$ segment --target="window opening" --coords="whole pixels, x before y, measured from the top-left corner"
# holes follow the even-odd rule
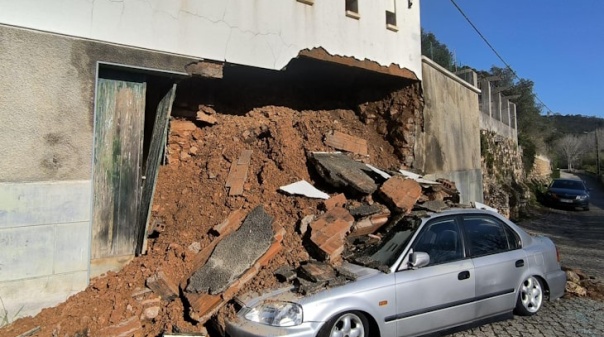
[[[360,19],[359,9],[358,8],[358,0],[346,0],[345,3],[346,16],[356,19]]]

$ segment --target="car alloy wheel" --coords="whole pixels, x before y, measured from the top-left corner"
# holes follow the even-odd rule
[[[517,303],[516,310],[518,314],[527,316],[532,315],[538,312],[542,306],[543,302],[543,291],[541,283],[538,278],[534,276],[530,276],[520,285],[519,295]]]
[[[363,314],[354,312],[348,312],[336,316],[326,323],[325,328],[318,336],[325,337],[363,337],[368,336],[368,324],[367,320]]]

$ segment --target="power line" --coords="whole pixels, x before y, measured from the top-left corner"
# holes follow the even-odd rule
[[[501,55],[494,47],[479,30],[469,18],[455,1],[456,0],[450,0],[455,7],[471,26],[481,38],[488,46],[501,61],[511,72],[516,80],[520,78],[510,65],[505,61]],[[549,115],[552,111],[538,96],[536,93],[534,95],[538,102],[542,105],[547,109]]]

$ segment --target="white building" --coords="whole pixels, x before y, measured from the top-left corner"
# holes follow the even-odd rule
[[[142,244],[152,189],[159,155],[153,151],[160,148],[165,129],[159,121],[149,127],[144,121],[164,120],[172,105],[176,81],[192,74],[222,78],[225,65],[239,65],[281,71],[297,58],[309,59],[335,66],[343,66],[416,81],[421,79],[419,0],[128,0],[0,0],[0,206],[0,294],[7,312],[28,315],[63,301],[70,295],[84,289],[92,277],[129,261]],[[115,112],[121,101],[132,106],[126,113]],[[116,175],[129,177],[123,181],[114,179]],[[125,226],[124,221],[138,226]]]

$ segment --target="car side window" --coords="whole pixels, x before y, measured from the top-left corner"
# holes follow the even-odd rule
[[[464,216],[463,223],[469,244],[470,255],[473,257],[483,256],[520,248],[521,243],[520,239],[514,231],[506,225],[492,218],[483,216]]]
[[[461,234],[458,226],[454,219],[447,219],[443,220],[436,220],[427,224],[418,237],[412,247],[415,252],[426,252],[430,257],[430,261],[429,266],[450,262],[463,259],[464,255]]]

